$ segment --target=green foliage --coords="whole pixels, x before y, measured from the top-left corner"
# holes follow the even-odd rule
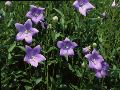
[[[72,5],[73,4],[73,0],[69,1],[12,1],[12,6],[10,7],[5,6],[4,1],[0,1],[0,16],[2,17],[0,20],[0,49],[1,83],[1,90],[12,90],[10,89],[18,90],[120,90],[120,64],[119,66],[120,60],[120,7],[111,7],[112,0],[89,0],[96,8],[90,11],[86,17],[82,16],[79,12],[75,11]],[[25,45],[26,45],[25,41],[16,41],[15,39],[17,32],[14,23],[24,23],[27,19],[26,14],[29,10],[31,4],[34,5],[46,8],[45,11],[45,17],[48,24],[51,24],[51,28],[46,29],[42,29],[37,25],[32,25],[39,30],[39,33],[33,37],[33,41],[31,46],[41,45],[42,49],[41,53],[45,56],[47,60],[43,62],[41,62],[37,68],[33,67],[28,64],[23,60],[25,55]],[[97,43],[97,48],[102,56],[103,56],[105,60],[109,65],[109,74],[106,78],[98,79],[93,75],[95,74],[90,70],[89,70],[87,61],[84,56],[81,49],[94,43]],[[75,50],[75,56],[66,58],[59,55],[59,50],[56,45],[57,41],[65,39],[65,37],[69,37],[70,39],[78,44],[78,46]],[[53,16],[58,16],[58,22],[53,22],[52,19]],[[105,18],[101,16],[101,15],[105,10],[107,17]],[[115,1],[120,4],[119,0]]]

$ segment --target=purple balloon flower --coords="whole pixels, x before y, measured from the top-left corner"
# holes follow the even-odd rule
[[[93,8],[95,8],[92,4],[87,1],[89,0],[76,0],[73,4],[74,8],[79,11],[82,15],[86,16],[87,11]]]
[[[107,75],[108,71],[107,71],[109,67],[109,66],[106,62],[102,62],[102,69],[100,70],[96,70],[96,72],[95,76],[99,78],[105,77]]]
[[[26,49],[26,54],[24,58],[24,62],[25,61],[29,64],[30,64],[35,67],[37,67],[39,62],[41,62],[47,59],[42,55],[38,53],[40,53],[40,49],[41,49],[40,45],[38,45],[32,49],[32,48],[26,45],[25,47]]]
[[[78,46],[76,43],[71,41],[67,38],[64,38],[66,39],[62,41],[58,41],[57,44],[58,48],[60,48],[60,54],[61,56],[65,56],[74,55],[74,50],[73,49],[77,46]]]
[[[88,54],[84,56],[88,59],[89,63],[89,68],[96,69],[97,70],[101,70],[102,68],[102,64],[101,64],[104,60],[102,56],[96,51],[96,50],[95,48],[92,52],[92,54]]]
[[[21,40],[26,39],[24,40],[28,43],[31,43],[32,41],[32,36],[37,33],[39,32],[36,28],[32,28],[32,22],[29,18],[24,24],[25,25],[18,23],[16,23],[15,26],[18,31],[18,34],[16,36],[16,40]]]
[[[26,17],[27,17],[31,19],[32,19],[32,21],[36,24],[40,23],[43,29],[44,27],[44,29],[47,28],[47,25],[44,20],[44,15],[43,15],[45,8],[37,7],[33,5],[30,5],[30,9],[26,15]]]

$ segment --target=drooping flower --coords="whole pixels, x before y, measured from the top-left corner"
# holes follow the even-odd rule
[[[30,5],[30,10],[27,12],[26,17],[30,18],[35,24],[36,24],[40,23],[43,28],[46,28],[46,24],[44,20],[44,15],[43,15],[45,8],[37,7],[33,5]]]
[[[79,46],[74,42],[70,41],[70,39],[66,38],[64,38],[66,39],[62,41],[58,41],[57,44],[58,48],[60,48],[60,55],[63,56],[68,56],[71,55],[69,56],[74,55],[74,50],[73,49],[77,46]]]
[[[89,0],[77,0],[73,3],[73,7],[77,10],[83,15],[86,16],[86,14],[88,11],[89,10],[95,8],[92,4],[87,1]]]
[[[32,28],[32,23],[31,19],[29,19],[23,24],[25,25],[18,23],[16,23],[15,26],[18,31],[18,34],[16,36],[16,40],[21,40],[26,39],[24,40],[28,43],[31,43],[32,41],[32,36],[37,33],[39,32],[36,28]]]
[[[89,64],[89,68],[96,69],[97,70],[101,70],[102,68],[102,63],[104,60],[102,56],[95,50],[97,49],[94,49],[91,54],[88,54],[84,56],[88,59]]]
[[[10,1],[6,1],[5,4],[7,6],[11,6],[12,4],[12,2]]]
[[[41,62],[47,59],[41,54],[39,54],[41,49],[40,45],[35,46],[37,47],[32,48],[26,45],[25,47],[26,49],[26,54],[24,58],[24,61],[28,63],[29,64],[30,64],[35,67],[37,67],[39,62]]]
[[[102,62],[102,69],[100,70],[96,70],[96,72],[95,76],[99,78],[105,77],[108,73],[108,70],[109,66],[106,62]]]

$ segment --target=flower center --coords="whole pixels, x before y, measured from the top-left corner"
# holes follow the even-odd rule
[[[93,59],[92,61],[96,66],[97,62],[96,59]]]
[[[29,30],[24,30],[26,31],[23,33],[27,34],[31,32]]]
[[[32,61],[36,62],[35,59],[34,55],[33,57],[32,55],[30,61]]]
[[[69,47],[65,45],[64,48],[66,49],[70,48]]]

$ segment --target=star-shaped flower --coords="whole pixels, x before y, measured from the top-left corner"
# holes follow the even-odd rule
[[[32,28],[32,23],[31,19],[29,19],[23,24],[25,25],[18,23],[16,23],[15,26],[18,31],[18,34],[16,36],[16,40],[21,40],[26,39],[24,40],[28,43],[31,43],[32,41],[32,36],[37,33],[39,32],[36,28]]]
[[[38,45],[32,49],[32,48],[26,45],[25,47],[26,49],[26,54],[24,58],[24,62],[25,61],[29,64],[30,64],[35,67],[37,67],[39,62],[41,62],[47,59],[41,54],[38,53],[40,53],[40,49],[41,49],[40,45]]]
[[[73,49],[77,46],[78,46],[76,43],[71,41],[67,38],[64,38],[66,39],[62,41],[58,41],[57,44],[58,48],[60,48],[60,54],[61,56],[65,56],[74,55],[74,50]]]
[[[95,8],[92,4],[87,1],[89,0],[76,0],[73,4],[74,8],[79,11],[82,15],[86,16],[86,14],[88,11],[89,10]]]

